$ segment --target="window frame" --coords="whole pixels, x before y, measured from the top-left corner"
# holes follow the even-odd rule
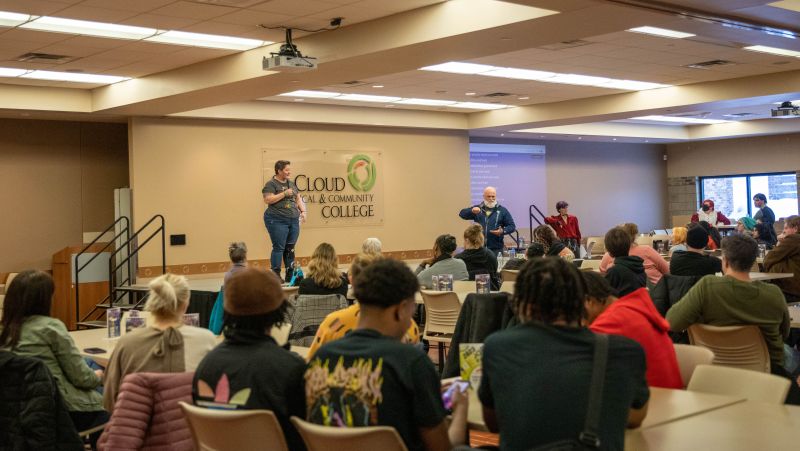
[[[707,179],[732,178],[745,177],[746,181],[746,186],[748,199],[747,204],[747,213],[751,218],[753,215],[752,210],[753,206],[752,197],[754,195],[751,190],[751,177],[775,176],[786,175],[792,175],[797,177],[798,171],[790,171],[786,172],[766,172],[758,173],[736,174],[705,176],[698,177],[700,199],[698,199],[698,204],[706,199],[703,181]],[[800,195],[800,186],[797,191]]]

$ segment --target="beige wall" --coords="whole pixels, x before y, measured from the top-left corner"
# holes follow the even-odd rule
[[[248,259],[267,259],[270,246],[262,218],[264,206],[261,194],[261,154],[263,148],[383,150],[385,225],[379,227],[302,228],[297,251],[299,256],[308,256],[319,242],[328,241],[342,254],[357,252],[364,237],[378,236],[387,251],[429,249],[438,234],[450,233],[460,236],[466,224],[457,215],[458,210],[469,203],[469,171],[468,140],[466,132],[453,132],[355,127],[166,119],[136,119],[130,124],[131,171],[135,224],[141,224],[157,212],[166,216],[167,234],[187,234],[187,246],[167,247],[167,264],[181,264],[226,261],[229,241],[244,240],[250,249]],[[159,255],[151,249],[144,251],[139,266],[153,266],[159,264]]]
[[[14,272],[29,268],[50,269],[52,254],[64,247],[82,243],[82,232],[98,231],[113,220],[113,188],[127,185],[128,174],[126,124],[119,124],[0,119],[0,207],[3,213],[0,222],[0,272]]]
[[[800,133],[794,134],[733,139],[667,144],[668,163],[667,168],[668,177],[724,175],[769,172],[784,172],[800,170]]]

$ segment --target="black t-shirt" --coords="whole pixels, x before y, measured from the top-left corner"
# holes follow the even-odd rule
[[[409,450],[424,450],[419,429],[433,427],[441,423],[446,415],[441,398],[439,377],[429,357],[416,348],[370,329],[355,329],[341,339],[322,345],[309,364],[305,374],[308,409],[307,420],[314,423],[342,427],[350,427],[384,425],[395,427]]]
[[[701,254],[689,251],[675,251],[670,260],[670,274],[681,276],[697,276],[701,277],[707,275],[713,275],[722,271],[721,260],[713,256]]]
[[[292,188],[293,194],[282,199],[272,204],[268,205],[266,214],[273,216],[277,216],[289,218],[299,218],[299,210],[296,201],[296,197],[298,193],[297,187],[295,183],[288,179],[283,183],[272,177],[265,185],[262,190],[262,195],[283,193],[282,192]]]
[[[305,362],[301,357],[278,346],[274,339],[264,334],[226,331],[226,339],[207,354],[196,369],[193,384],[193,401],[198,406],[232,409],[265,409],[273,411],[282,427],[290,449],[305,450],[302,440],[289,420],[290,416],[304,417],[305,413],[303,374],[305,370]],[[228,393],[227,397],[220,393]],[[216,399],[222,397],[228,399]]]
[[[595,334],[585,328],[549,326],[539,323],[528,323],[497,332],[488,337],[483,347],[482,377],[478,393],[482,404],[494,408],[500,430],[500,449],[505,450],[526,450],[559,440],[576,439],[583,429],[588,405],[595,339]],[[634,341],[621,336],[609,336],[609,351],[600,419],[601,450],[623,450],[625,429],[630,407],[641,408],[650,399],[645,377],[646,365],[643,348]]]
[[[348,282],[346,277],[342,274],[341,281],[341,285],[334,288],[329,288],[318,285],[311,277],[305,277],[299,284],[298,295],[320,295],[339,294],[345,297],[347,296],[348,286]]]

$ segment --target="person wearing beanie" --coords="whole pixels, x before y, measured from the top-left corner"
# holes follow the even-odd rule
[[[119,388],[127,374],[142,372],[175,373],[195,370],[200,361],[216,346],[216,340],[213,334],[207,329],[184,324],[183,317],[189,305],[190,291],[187,279],[183,276],[167,273],[149,282],[149,292],[144,308],[150,315],[147,326],[131,330],[119,339],[109,361],[104,382],[104,405],[108,412],[112,412]]]
[[[199,365],[194,375],[192,393],[194,404],[201,407],[234,410],[267,409],[274,413],[284,432],[290,450],[305,450],[304,442],[288,419],[292,416],[305,417],[303,378],[305,362],[300,356],[281,347],[269,334],[273,327],[279,327],[286,321],[288,306],[278,276],[272,272],[255,268],[245,268],[233,274],[224,284],[224,341],[208,354]]]
[[[687,231],[686,243],[687,251],[675,251],[670,261],[670,274],[680,276],[690,276],[701,277],[707,275],[712,275],[722,271],[722,264],[720,259],[710,255],[706,255],[703,251],[708,242],[709,236],[705,229],[698,225],[692,225]]]
[[[692,223],[697,223],[704,220],[714,227],[721,225],[730,225],[731,223],[729,219],[723,214],[721,212],[715,211],[714,206],[715,206],[714,201],[710,199],[703,200],[703,202],[700,209],[692,215],[691,220]]]
[[[737,222],[736,231],[741,234],[747,234],[752,235],[756,225],[756,221],[752,218],[747,216],[740,218]]]

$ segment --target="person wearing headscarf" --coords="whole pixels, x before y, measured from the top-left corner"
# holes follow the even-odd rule
[[[710,198],[703,201],[700,209],[692,215],[691,222],[694,223],[704,221],[715,227],[722,225],[730,225],[731,223],[729,219],[723,214],[720,212],[714,210],[714,202]]]

